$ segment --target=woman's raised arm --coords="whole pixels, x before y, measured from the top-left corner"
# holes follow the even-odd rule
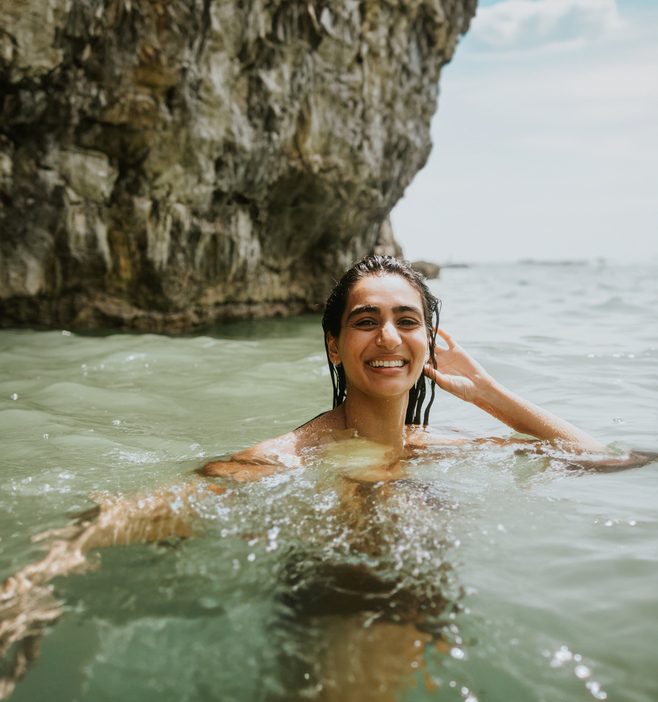
[[[583,431],[545,410],[513,393],[499,383],[478,363],[446,332],[439,328],[436,333],[448,344],[447,350],[438,344],[435,347],[435,365],[426,364],[425,375],[435,382],[440,388],[460,398],[477,406],[518,432],[530,435],[542,440],[551,440],[564,442],[581,451],[607,453],[607,448]]]

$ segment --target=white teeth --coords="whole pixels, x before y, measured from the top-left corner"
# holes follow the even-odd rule
[[[378,360],[370,361],[369,364],[372,367],[401,367],[405,364],[403,360],[384,361]]]

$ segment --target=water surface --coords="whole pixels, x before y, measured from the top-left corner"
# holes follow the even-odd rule
[[[333,699],[323,676],[330,669],[348,671],[339,651],[348,649],[365,664],[386,644],[361,639],[359,613],[322,612],[318,596],[337,573],[367,572],[398,594],[385,596],[402,609],[425,606],[418,631],[420,659],[407,652],[408,616],[377,615],[370,628],[398,638],[399,659],[410,677],[396,692],[397,699],[555,702],[594,699],[651,702],[658,698],[655,664],[658,578],[657,463],[623,473],[581,475],[568,470],[558,458],[483,446],[429,451],[408,465],[408,478],[391,487],[361,487],[354,510],[344,474],[369,457],[356,445],[342,453],[319,457],[306,469],[231,488],[229,496],[207,498],[200,509],[204,535],[177,543],[115,547],[94,554],[95,570],[54,580],[67,611],[43,639],[41,657],[17,688],[12,700],[177,700]],[[64,331],[4,331],[0,333],[0,426],[2,437],[2,480],[0,484],[0,575],[4,578],[44,555],[44,546],[31,538],[92,506],[94,493],[137,495],[185,482],[204,461],[290,430],[329,407],[331,395],[318,317],[238,323],[184,337],[123,334],[97,335]],[[446,270],[432,288],[444,301],[442,324],[501,382],[623,452],[628,446],[658,451],[658,271],[657,267],[509,265]],[[439,392],[431,422],[504,437],[510,430],[477,409]]]

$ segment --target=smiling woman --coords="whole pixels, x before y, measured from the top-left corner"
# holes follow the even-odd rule
[[[388,449],[383,465],[373,474],[376,479],[396,478],[400,460],[409,457],[413,451],[430,445],[467,443],[466,438],[438,436],[428,429],[428,417],[435,386],[479,407],[517,431],[545,441],[559,442],[575,453],[592,452],[600,459],[608,450],[592,437],[565,421],[516,395],[497,382],[438,325],[439,300],[434,297],[422,278],[409,264],[391,257],[374,255],[365,258],[345,273],[329,297],[323,319],[325,345],[334,387],[334,408],[289,433],[205,465],[199,473],[209,476],[232,476],[239,480],[251,480],[287,467],[297,467],[307,451],[347,437],[360,437]],[[430,383],[431,396],[422,423],[420,417],[426,394],[426,382]],[[437,335],[447,344],[447,348],[436,342]]]

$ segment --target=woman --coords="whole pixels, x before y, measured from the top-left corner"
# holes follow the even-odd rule
[[[409,264],[391,257],[373,255],[365,258],[345,273],[328,299],[322,323],[334,391],[333,408],[290,433],[205,465],[200,472],[208,476],[232,476],[239,480],[254,479],[283,468],[297,466],[306,451],[331,441],[355,435],[388,448],[388,465],[374,475],[383,480],[410,451],[436,444],[463,444],[467,440],[459,438],[441,438],[427,430],[429,410],[434,398],[435,385],[463,400],[474,404],[520,433],[559,443],[576,452],[606,453],[607,449],[589,435],[563,420],[512,393],[495,380],[438,326],[440,303],[430,291],[423,279]],[[421,425],[421,416],[428,380],[430,384],[430,397]],[[447,343],[447,349],[436,342],[437,335]]]

